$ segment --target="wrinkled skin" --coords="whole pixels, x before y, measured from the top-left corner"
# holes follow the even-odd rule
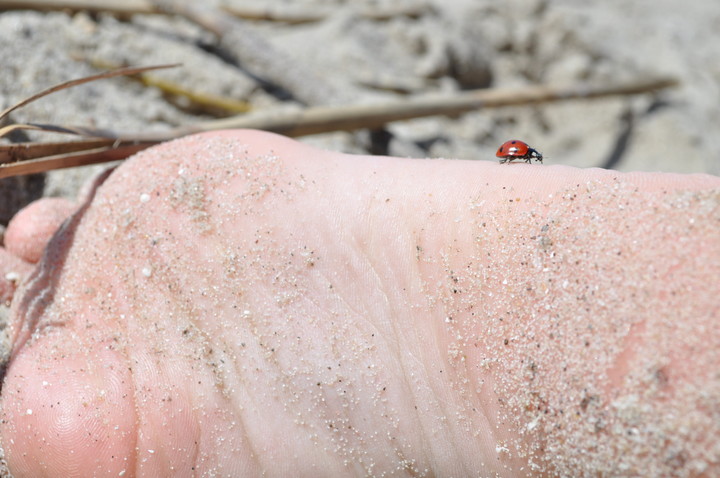
[[[24,247],[14,238],[33,237],[42,247],[55,229],[29,209],[14,221],[0,260],[4,274],[13,271],[24,279],[12,302],[9,332],[13,350],[3,383],[0,434],[8,466],[15,476],[404,476],[494,476],[632,474],[693,476],[719,473],[720,375],[718,278],[720,274],[720,179],[701,175],[631,174],[557,166],[350,156],[318,150],[275,135],[249,130],[197,135],[151,149],[125,162],[81,205],[31,206],[49,216],[79,211],[58,230],[37,267],[37,246]]]

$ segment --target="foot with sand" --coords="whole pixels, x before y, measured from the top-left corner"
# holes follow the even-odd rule
[[[19,215],[9,229],[1,259],[4,277],[21,277],[12,305],[9,329],[12,351],[2,386],[0,436],[9,470],[16,476],[486,476],[634,474],[687,476],[719,472],[720,330],[717,279],[720,275],[720,179],[714,177],[623,173],[547,165],[351,156],[319,150],[269,133],[232,130],[184,138],[141,153],[116,169],[61,228],[58,224],[76,205],[39,203]],[[54,220],[38,221],[49,209],[57,213]],[[40,251],[58,227],[37,267]],[[13,294],[12,284],[4,283],[6,298]]]

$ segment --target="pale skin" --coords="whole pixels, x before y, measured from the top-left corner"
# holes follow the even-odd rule
[[[719,321],[720,233],[720,178],[704,175],[632,174],[535,164],[499,164],[494,161],[428,160],[349,156],[315,149],[285,138],[257,131],[231,131],[192,137],[157,147],[124,163],[93,193],[84,193],[81,207],[60,201],[20,213],[9,229],[0,265],[22,279],[12,301],[9,332],[13,351],[3,384],[0,435],[8,466],[16,476],[506,476],[632,474],[695,476],[718,474],[720,429]],[[64,216],[80,207],[80,211],[51,240],[44,263],[33,264]],[[9,298],[15,289],[6,280],[1,291]],[[53,221],[36,220],[54,210]]]

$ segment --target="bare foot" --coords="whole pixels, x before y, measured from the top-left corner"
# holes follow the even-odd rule
[[[233,131],[194,136],[157,147],[126,162],[99,188],[95,197],[52,239],[45,258],[14,298],[10,331],[14,351],[3,383],[0,434],[9,468],[17,476],[246,476],[435,475],[439,476],[628,475],[680,476],[717,473],[720,460],[720,375],[718,278],[720,274],[720,180],[715,177],[636,174],[535,165],[349,156],[321,151],[265,132]]]

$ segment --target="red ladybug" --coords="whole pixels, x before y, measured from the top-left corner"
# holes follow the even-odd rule
[[[523,141],[517,140],[509,140],[502,144],[495,155],[500,159],[500,164],[517,160],[523,160],[527,163],[530,163],[533,158],[542,164],[543,159],[543,155]]]

